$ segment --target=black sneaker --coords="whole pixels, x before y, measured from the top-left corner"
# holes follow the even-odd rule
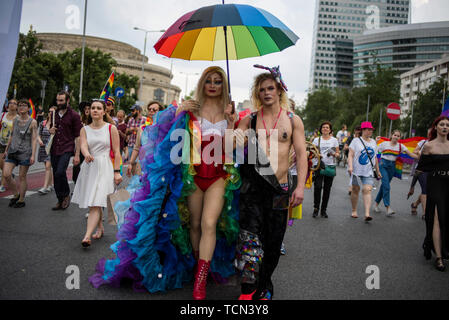
[[[321,213],[321,217],[324,218],[328,218],[328,216],[326,212],[327,211],[322,211]]]
[[[25,207],[25,203],[23,200],[23,202],[21,201],[17,201],[14,205],[13,207],[16,208],[20,208]]]
[[[9,207],[13,207],[20,198],[20,195],[16,197],[14,197],[11,199],[10,200],[10,201],[8,205]]]
[[[318,215],[319,209],[317,209],[315,208],[313,212],[313,218],[316,218]]]

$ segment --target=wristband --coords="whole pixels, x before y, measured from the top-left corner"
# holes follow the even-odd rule
[[[121,170],[119,169],[115,170],[114,169],[114,173],[120,173]]]

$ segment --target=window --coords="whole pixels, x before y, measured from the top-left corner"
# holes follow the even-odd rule
[[[154,100],[159,101],[157,102],[163,103],[163,98],[164,100],[165,93],[162,89],[158,88],[159,89],[154,90]]]

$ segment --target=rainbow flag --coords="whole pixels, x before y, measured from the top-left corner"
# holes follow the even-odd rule
[[[104,100],[105,102],[107,101],[109,96],[111,95],[114,81],[114,76],[115,76],[114,72],[112,72],[105,85],[100,95],[100,99]]]
[[[388,149],[381,153],[385,155],[389,155],[398,156],[395,165],[395,177],[402,179],[403,163],[412,164],[415,160],[408,155],[409,154],[403,153],[399,154],[399,151],[392,150],[388,150]],[[403,139],[399,140],[398,142],[404,145],[410,152],[414,151],[420,141],[427,139],[423,137],[411,137],[413,138]],[[378,147],[382,143],[386,141],[390,141],[391,140],[382,136],[377,142]],[[379,152],[377,156],[379,160],[382,154]]]
[[[36,109],[30,97],[29,102],[31,107],[29,112],[30,116],[34,119],[36,119]]]
[[[443,108],[443,110],[441,114],[441,116],[444,116],[449,117],[449,95],[448,97]]]

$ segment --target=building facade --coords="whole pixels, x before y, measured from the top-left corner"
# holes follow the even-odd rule
[[[425,65],[441,58],[445,54],[449,53],[449,21],[445,22],[425,23],[388,27],[380,30],[367,31],[361,36],[354,38],[354,86],[363,86],[365,76],[366,68],[370,68],[377,64],[384,68],[391,68],[398,71],[401,74],[411,70],[418,66]]]
[[[148,64],[148,58],[140,53],[140,50],[128,44],[122,42],[96,37],[86,36],[86,46],[94,50],[98,49],[103,52],[111,54],[112,58],[117,62],[115,72],[129,75],[136,76],[140,79],[142,75],[142,61],[144,61],[144,74],[141,92],[138,92],[138,100],[146,104],[153,100],[159,101],[160,103],[168,105],[174,100],[179,100],[181,89],[171,83],[173,76],[170,70],[160,66]],[[42,43],[44,52],[51,52],[57,54],[76,49],[82,47],[82,36],[74,34],[50,33],[37,33],[37,37]]]
[[[418,93],[425,93],[430,86],[439,79],[442,78],[446,79],[447,84],[449,81],[449,53],[442,58],[431,63],[420,66],[402,74],[401,77],[401,95],[402,107],[405,112],[411,109],[412,104],[416,102]],[[446,97],[442,97],[442,99],[446,99]]]
[[[367,30],[374,30],[393,25],[409,23],[411,0],[340,0],[330,1],[316,0],[316,13],[314,26],[313,47],[309,84],[309,89],[313,90],[324,84],[332,88],[339,87],[352,87],[352,75],[347,79],[353,68],[352,63],[348,59],[348,50],[352,50],[352,39]]]

